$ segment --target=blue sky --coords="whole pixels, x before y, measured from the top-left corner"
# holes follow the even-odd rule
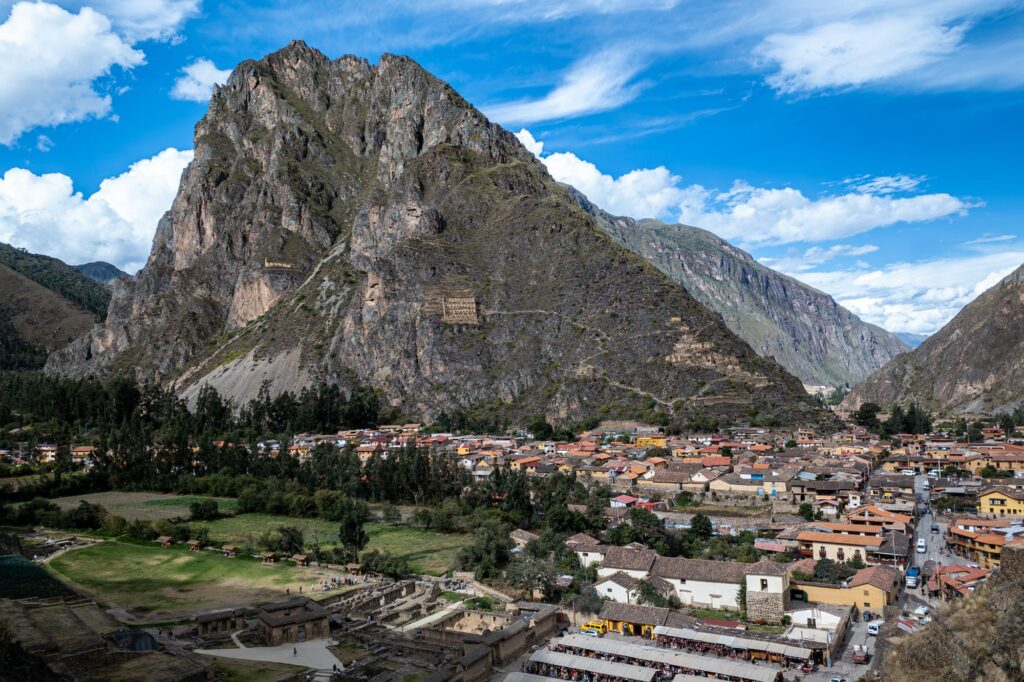
[[[173,199],[181,169],[191,158],[193,124],[203,115],[213,82],[222,82],[236,62],[258,57],[299,37],[333,58],[351,52],[375,61],[382,52],[407,53],[521,138],[560,180],[573,183],[610,212],[698,225],[718,233],[770,265],[828,292],[863,318],[894,331],[933,332],[976,295],[1023,262],[1024,54],[1024,2],[1008,0],[873,0],[827,3],[805,0],[719,1],[647,0],[442,0],[430,3],[390,0],[361,3],[169,0],[16,3],[0,2],[0,240],[76,262],[103,259],[133,271],[143,265],[157,221]]]

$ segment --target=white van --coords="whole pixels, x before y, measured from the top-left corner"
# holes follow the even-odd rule
[[[877,636],[879,633],[879,628],[883,625],[885,621],[880,619],[870,622],[867,627],[867,631],[868,635],[873,636]]]
[[[917,551],[920,555],[926,553],[927,549],[927,544],[924,538],[920,538],[917,542]]]

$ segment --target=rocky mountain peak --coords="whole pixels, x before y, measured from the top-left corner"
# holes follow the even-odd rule
[[[609,240],[512,134],[489,121],[447,85],[404,56],[385,55],[376,66],[354,56],[332,59],[298,41],[260,60],[243,62],[215,93],[195,132],[196,158],[183,175],[179,193],[158,228],[149,260],[135,281],[117,281],[106,323],[48,361],[48,371],[72,375],[133,372],[138,378],[173,380],[187,396],[209,383],[239,402],[253,396],[266,380],[274,393],[319,382],[371,384],[396,406],[417,417],[486,408],[486,414],[547,414],[557,421],[603,414],[767,413],[775,419],[816,416],[798,383],[770,361],[763,361],[684,291],[637,257]]]

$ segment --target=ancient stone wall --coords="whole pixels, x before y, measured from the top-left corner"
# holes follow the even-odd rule
[[[784,593],[748,591],[746,595],[747,620],[753,622],[780,623],[785,612]]]

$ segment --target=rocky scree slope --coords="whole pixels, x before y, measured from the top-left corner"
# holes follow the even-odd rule
[[[134,280],[117,280],[107,322],[49,360],[47,371],[68,376],[131,372],[140,379],[173,380],[187,397],[208,383],[238,402],[254,397],[265,382],[272,393],[325,381],[349,385],[356,380],[371,385],[404,414],[430,420],[445,412],[480,410],[516,421],[541,413],[560,423],[597,416],[718,417],[802,422],[821,418],[797,380],[775,363],[759,357],[714,315],[651,265],[612,241],[511,134],[490,122],[450,88],[407,58],[385,55],[376,67],[352,56],[331,60],[300,42],[257,61],[243,62],[214,94],[207,114],[196,126],[194,162],[185,170],[173,207],[160,222],[147,265]]]
[[[969,303],[948,323],[911,352],[901,355],[853,389],[841,407],[854,410],[864,402],[874,402],[884,407],[895,403],[906,404],[914,402],[931,410],[958,413],[993,413],[1013,410],[1024,401],[1024,265]]]
[[[609,215],[578,194],[581,204],[615,240],[647,259],[673,280],[683,285],[698,301],[721,315],[727,326],[762,356],[773,358],[808,385],[840,386],[858,383],[909,347],[894,335],[876,326],[866,323],[834,301],[831,296],[757,263],[750,255],[707,231],[694,227]]]

